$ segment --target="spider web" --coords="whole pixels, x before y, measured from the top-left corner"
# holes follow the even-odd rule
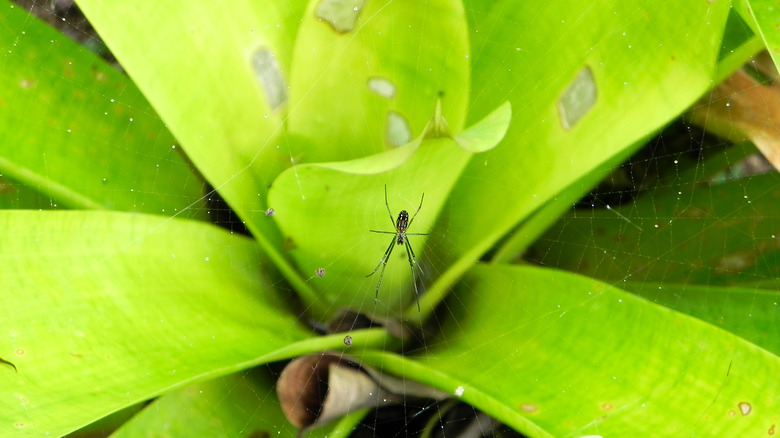
[[[776,289],[774,251],[767,249],[767,242],[775,242],[777,234],[771,229],[746,227],[742,221],[727,228],[740,237],[736,246],[725,239],[712,239],[717,245],[713,248],[708,245],[708,229],[680,228],[671,225],[695,222],[697,209],[709,208],[721,223],[734,219],[751,219],[763,214],[776,222],[777,216],[761,202],[773,198],[780,188],[780,180],[773,169],[745,138],[738,146],[710,135],[686,121],[675,121],[615,170],[595,188],[577,201],[566,215],[554,224],[524,253],[518,256],[519,261],[578,272],[627,289],[658,303],[702,318],[701,307],[727,306],[728,302],[718,295],[692,298],[681,292],[700,283],[690,278],[699,275],[708,279],[706,283],[726,285],[737,282]],[[441,401],[410,399],[402,404],[372,411],[359,423],[352,436],[414,436],[429,428],[438,428],[441,436],[452,436],[473,428],[484,433],[496,427],[493,421],[475,409],[463,404],[443,411]],[[29,1],[24,6],[84,45],[91,46],[113,62],[98,38],[67,1],[48,3]],[[213,386],[193,386],[213,390],[225,390],[224,406],[209,405],[217,411],[231,408],[230,395],[249,392],[260,404],[276,398],[268,376],[277,376],[282,370],[278,363],[229,377]],[[233,232],[247,233],[242,222],[218,195],[219,187],[213,188],[204,181],[193,181],[202,186],[202,199],[210,221]],[[420,280],[421,293],[437,275],[441,260],[429,258],[438,251],[434,240],[422,246],[414,235],[411,240],[425,275]],[[632,250],[613,242],[634,238],[647,247],[653,243],[643,238],[661,226],[668,228],[666,236],[675,243],[656,252]],[[399,194],[391,189],[388,201],[394,217],[402,208],[412,213],[426,187],[420,187],[418,193]],[[377,261],[390,236],[375,236],[366,230],[356,246],[378,246]],[[384,277],[379,299],[380,303],[385,293],[409,288],[392,275]],[[433,332],[440,328],[443,319],[453,316],[446,301],[427,326]],[[365,301],[354,303],[357,308],[371,303],[378,274],[364,279]],[[408,269],[407,256],[403,248],[396,248],[387,263]],[[409,353],[428,350],[435,336],[417,333],[417,344]],[[737,203],[722,207],[716,203],[724,193],[733,194],[735,190],[745,193]],[[24,187],[9,180],[4,183],[15,190],[12,202],[31,197]],[[309,273],[308,282],[320,281],[327,288],[330,264],[322,266],[325,274]],[[58,208],[53,196],[45,194],[35,200],[43,208]],[[747,304],[743,317],[764,312],[757,304]],[[670,282],[680,285],[667,293],[658,291],[658,284]],[[275,423],[273,430],[290,434],[290,424]],[[199,206],[189,206],[176,215],[195,215]],[[700,192],[711,203],[703,206],[694,202]],[[109,426],[98,425],[85,433],[93,434],[95,429],[110,433]],[[377,209],[385,210],[379,190],[376,197]],[[443,227],[447,233],[466,232],[454,227]],[[390,230],[390,223],[376,225],[376,230]],[[446,334],[439,333],[436,342],[446,342]],[[694,251],[680,250],[682,244],[695,247]],[[131,408],[118,417],[135,413],[139,408]],[[165,181],[159,181],[159,191],[167,190]],[[410,229],[409,233],[426,233],[430,230]],[[419,212],[421,217],[427,213],[424,204]],[[355,277],[364,277],[369,273],[357,272]],[[459,210],[457,204],[449,204],[453,211]],[[754,183],[759,181],[762,188],[757,191]],[[280,279],[275,283],[281,287],[285,282]],[[638,252],[643,259],[633,260]],[[262,414],[247,412],[248,417]],[[677,257],[676,249],[686,257]],[[490,252],[482,260],[490,261]]]

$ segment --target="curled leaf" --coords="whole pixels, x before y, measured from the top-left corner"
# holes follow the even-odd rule
[[[318,355],[311,355],[298,358],[289,363],[283,371],[277,384],[277,393],[286,417],[292,424],[301,429],[317,427],[352,412],[366,408],[374,408],[404,402],[410,397],[444,399],[447,395],[432,388],[410,381],[393,377],[363,366],[341,355],[326,352]]]

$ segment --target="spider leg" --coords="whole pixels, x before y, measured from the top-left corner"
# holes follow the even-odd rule
[[[418,263],[415,256],[412,248],[407,237],[407,239],[404,241],[407,252],[408,260],[410,265],[412,280],[414,286],[415,294],[415,300],[418,308],[418,312],[420,312],[420,308],[419,299],[420,296],[415,278],[414,267],[416,264],[422,276],[424,273]]]
[[[390,212],[389,204],[387,198],[387,194],[386,185],[385,183],[384,190],[385,202],[388,213],[392,224],[394,229],[396,228],[396,224],[391,211]]]
[[[416,256],[409,242],[408,237],[405,241],[407,248],[408,255],[410,259],[410,265],[417,266],[418,270],[419,270],[421,275],[425,275],[421,267],[417,261]]]
[[[413,221],[416,217],[420,210],[422,206],[424,197],[424,192],[421,197],[421,201],[415,213],[409,222],[407,226],[407,228],[410,227]]]
[[[391,242],[379,263],[373,271],[365,277],[371,277],[381,266],[381,270],[380,275],[375,292],[375,300],[378,300],[378,294],[382,281],[384,275],[387,262],[394,248],[396,243],[396,239],[394,237]]]

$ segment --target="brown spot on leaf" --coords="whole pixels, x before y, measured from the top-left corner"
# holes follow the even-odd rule
[[[538,412],[539,409],[537,405],[532,403],[522,403],[520,407],[521,411],[527,413],[533,413]]]
[[[93,65],[92,70],[93,76],[97,82],[106,82],[108,78],[106,74],[95,67]]]

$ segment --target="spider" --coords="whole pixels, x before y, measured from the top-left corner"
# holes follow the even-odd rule
[[[388,204],[386,184],[384,188],[385,203],[389,216],[396,231],[391,232],[387,231],[383,231],[369,230],[370,232],[382,234],[392,234],[394,236],[379,263],[373,271],[365,277],[369,277],[376,273],[381,268],[380,276],[375,291],[375,300],[378,300],[378,294],[383,278],[387,262],[393,251],[396,245],[404,245],[407,252],[407,256],[411,271],[418,311],[420,310],[419,299],[419,293],[415,279],[415,274],[414,267],[417,266],[421,275],[425,275],[418,263],[413,250],[408,240],[408,236],[413,236],[426,235],[429,233],[408,233],[406,232],[414,220],[421,209],[424,197],[424,192],[422,195],[420,205],[410,221],[408,211],[402,210],[399,214],[397,220],[394,220]]]

